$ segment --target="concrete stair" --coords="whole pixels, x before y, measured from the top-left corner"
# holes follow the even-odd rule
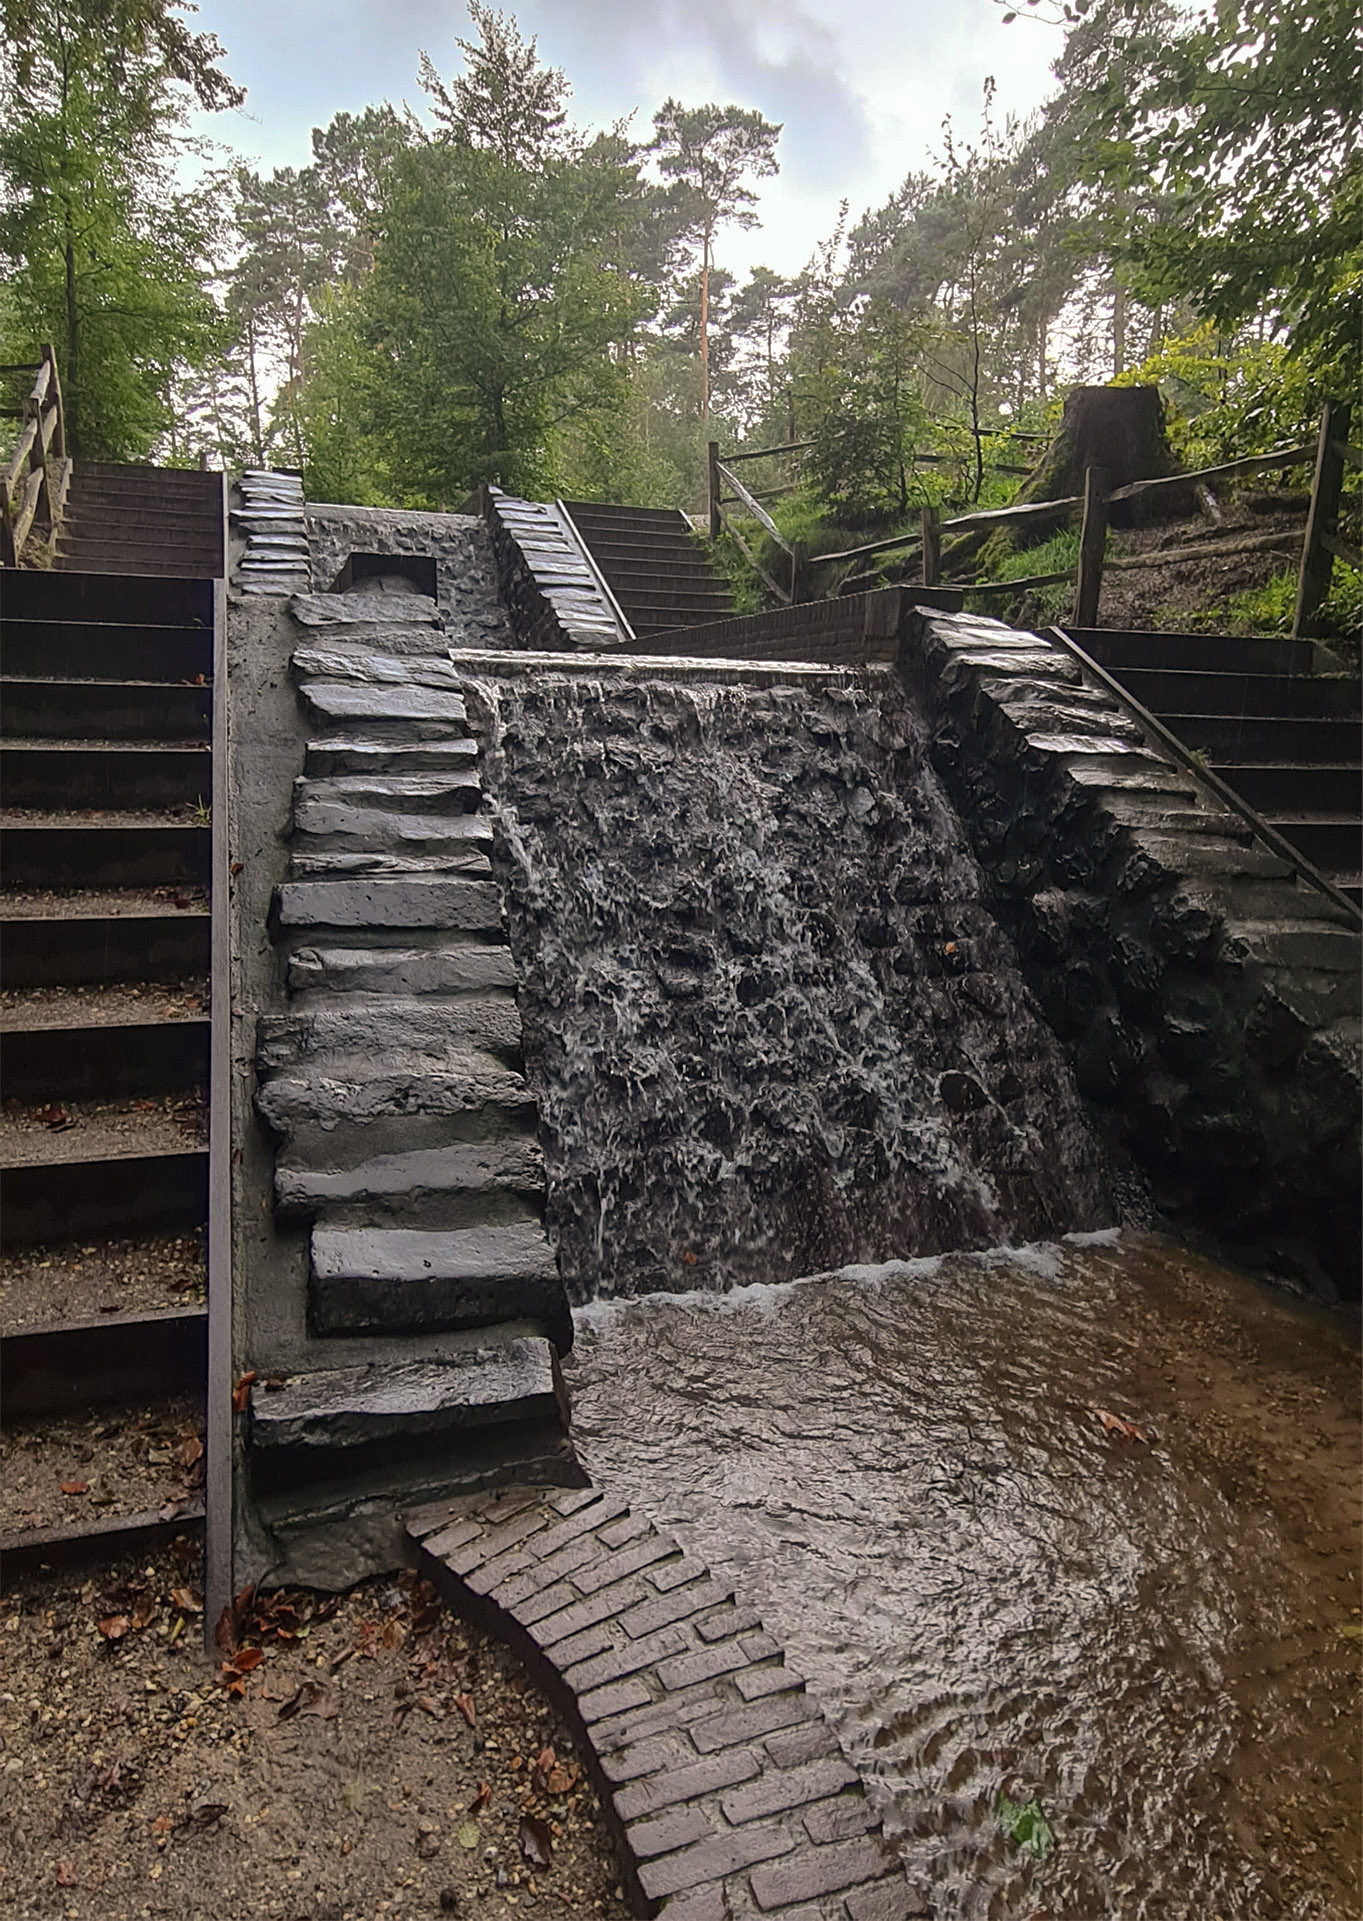
[[[1363,715],[1357,677],[1321,672],[1321,650],[1308,643],[1211,635],[1144,634],[1094,629],[1069,631],[1072,638],[1190,748],[1205,754],[1209,767],[1357,905],[1363,905]]]
[[[638,638],[682,628],[712,624],[733,615],[732,596],[682,512],[674,510],[633,508],[567,501],[565,506],[580,537]]]
[[[60,568],[0,575],[0,801],[7,816],[0,854],[0,1073],[7,1103],[0,1135],[0,1219],[7,1251],[38,1264],[39,1283],[18,1324],[0,1329],[0,1370],[6,1422],[101,1412],[101,1433],[154,1402],[205,1400],[206,1309],[183,1302],[117,1313],[79,1280],[80,1273],[157,1260],[203,1234],[209,1212],[205,1100],[210,1076],[210,916],[214,587],[211,579],[69,572]],[[7,1540],[14,1568],[68,1565],[140,1551],[202,1517],[198,1501],[169,1520],[118,1512]]]
[[[79,462],[74,466],[53,567],[59,571],[201,578],[220,578],[224,568],[223,475],[197,470],[160,469],[129,464]]]

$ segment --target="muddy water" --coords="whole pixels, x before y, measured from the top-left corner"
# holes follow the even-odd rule
[[[1358,1357],[1356,1340],[1340,1321],[1147,1236],[851,1270],[794,1286],[585,1308],[570,1372],[578,1443],[585,1461],[739,1585],[779,1634],[884,1803],[886,1821],[938,1917],[1316,1918],[1358,1915],[1360,1850]],[[1058,1838],[1048,1861],[1036,1863],[1001,1829],[998,1796],[1039,1801]],[[1101,1423],[1101,1412],[1138,1426],[1145,1441]]]

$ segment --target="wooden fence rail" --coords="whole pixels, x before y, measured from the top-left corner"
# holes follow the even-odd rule
[[[1087,469],[1083,494],[942,518],[936,509],[924,509],[919,528],[827,554],[808,555],[785,540],[754,494],[738,483],[728,463],[799,451],[813,444],[807,441],[727,455],[722,462],[717,442],[710,445],[710,521],[712,538],[726,527],[756,570],[786,605],[810,591],[816,569],[871,559],[897,551],[921,549],[923,584],[939,584],[942,537],[1081,514],[1080,555],[1074,567],[1010,580],[962,583],[971,593],[1007,593],[1075,580],[1077,625],[1096,626],[1104,572],[1167,564],[1174,558],[1211,558],[1228,550],[1224,543],[1108,559],[1106,553],[1109,516],[1112,505],[1225,479],[1275,471],[1314,462],[1311,502],[1301,556],[1293,638],[1309,633],[1327,594],[1333,559],[1363,567],[1363,556],[1338,537],[1337,524],[1344,465],[1363,466],[1363,451],[1349,440],[1350,407],[1327,401],[1316,440],[1185,472],[1134,482],[1109,491],[1104,469]],[[778,584],[760,563],[725,511],[725,482],[790,559],[790,586]],[[1281,544],[1267,535],[1256,546]]]
[[[59,524],[71,475],[71,461],[66,457],[64,417],[59,376],[53,347],[45,346],[37,366],[4,369],[5,374],[31,374],[34,382],[19,411],[22,424],[15,447],[0,474],[0,566],[17,566],[31,541],[52,542]]]

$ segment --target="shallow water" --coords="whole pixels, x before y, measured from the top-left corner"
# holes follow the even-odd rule
[[[883,1802],[887,1825],[940,1917],[1340,1918],[1360,1912],[1358,1347],[1346,1323],[1148,1236],[1098,1236],[1066,1244],[852,1270],[798,1284],[582,1309],[570,1372],[578,1447],[590,1472],[623,1492],[739,1587],[778,1633]],[[1030,1860],[999,1826],[999,1794],[1040,1801],[1059,1843],[1044,1865]],[[1103,1425],[1101,1412],[1135,1423],[1146,1441]]]

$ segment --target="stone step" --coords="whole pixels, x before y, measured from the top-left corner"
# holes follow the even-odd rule
[[[309,927],[347,929],[431,929],[501,936],[502,913],[499,889],[492,882],[457,879],[312,880],[284,883],[276,892],[276,912],[280,928]]]
[[[457,694],[433,687],[404,684],[377,684],[307,679],[301,686],[301,695],[313,718],[330,724],[356,722],[393,729],[398,738],[425,740],[456,732],[468,733],[465,703]]]
[[[430,947],[373,948],[301,947],[287,961],[287,980],[291,994],[370,993],[396,996],[474,994],[494,988],[516,989],[517,980],[514,961],[509,949],[503,946],[441,945]]]
[[[295,1374],[278,1389],[253,1393],[247,1430],[247,1449],[253,1482],[262,1492],[300,1486],[342,1475],[359,1475],[376,1467],[395,1472],[415,1456],[458,1453],[462,1443],[490,1427],[548,1424],[566,1430],[569,1413],[553,1347],[547,1339],[522,1336],[479,1345],[441,1358],[403,1359]]]
[[[399,594],[351,591],[339,594],[296,594],[290,601],[290,612],[304,626],[332,630],[337,641],[348,641],[353,637],[344,630],[365,626],[397,628],[424,626],[437,630],[443,625],[437,602],[421,593]],[[438,648],[438,638],[433,634],[426,645]]]
[[[7,808],[104,810],[170,808],[208,799],[213,791],[209,745],[185,748],[79,739],[54,742],[0,742],[0,804]]]
[[[455,842],[428,845],[424,850],[419,844],[409,843],[410,851],[390,852],[379,846],[357,846],[343,841],[334,845],[320,836],[294,850],[290,868],[296,879],[387,878],[485,877],[491,873],[490,845],[481,843]]]
[[[276,1166],[275,1199],[281,1212],[336,1211],[345,1224],[371,1224],[374,1216],[399,1218],[403,1226],[459,1227],[498,1217],[498,1202],[537,1200],[544,1190],[542,1161],[536,1141],[530,1136],[492,1143],[460,1143],[378,1155],[351,1165],[313,1166],[281,1157]]]
[[[140,626],[155,624],[180,628],[199,624],[208,635],[214,619],[214,592],[211,580],[175,580],[157,576],[111,578],[103,573],[82,574],[73,570],[56,575],[39,570],[13,570],[5,580],[4,615],[6,629],[13,618],[89,623],[101,626],[125,622]]]
[[[305,751],[304,772],[314,778],[338,777],[347,773],[396,776],[418,771],[449,771],[477,765],[478,743],[466,736],[449,740],[439,739],[414,743],[393,740],[327,739],[309,742]]]
[[[293,672],[300,678],[351,683],[367,686],[425,686],[453,689],[459,685],[459,676],[444,654],[394,655],[375,652],[359,647],[334,646],[329,648],[313,647],[296,649],[292,657]]]
[[[402,1001],[380,997],[357,1005],[345,1001],[334,1006],[261,1017],[257,1025],[257,1063],[261,1073],[272,1073],[324,1057],[349,1058],[392,1066],[399,1052],[404,1060],[440,1063],[471,1048],[515,1061],[519,1056],[521,1041],[520,1014],[513,992],[464,995],[446,1000],[417,999]]]
[[[391,1145],[394,1151],[425,1144],[401,1132],[420,1120],[440,1120],[432,1145],[448,1140],[493,1139],[533,1131],[535,1108],[524,1078],[491,1055],[452,1051],[444,1060],[376,1064],[372,1058],[328,1055],[306,1067],[281,1070],[262,1080],[256,1095],[256,1107],[271,1126],[297,1144],[308,1129],[325,1131],[326,1139],[314,1144],[323,1157],[340,1158],[335,1149],[344,1129],[356,1135],[351,1158],[370,1158],[391,1143],[373,1138],[378,1122],[398,1122]]]
[[[427,807],[433,813],[452,811],[466,813],[476,812],[482,800],[482,787],[477,768],[466,760],[451,767],[408,771],[371,770],[318,777],[312,774],[297,778],[294,785],[295,800],[351,807],[367,805],[385,809],[393,802],[401,803],[404,812],[410,813]]]
[[[490,849],[494,837],[490,818],[471,812],[448,813],[392,811],[384,807],[351,805],[340,799],[329,800],[312,793],[312,782],[303,782],[294,805],[292,831],[295,836],[323,838],[335,847],[363,847],[385,852],[424,850]]]
[[[571,1345],[572,1326],[556,1258],[539,1220],[443,1233],[404,1229],[314,1227],[311,1238],[309,1320],[315,1334],[334,1335],[368,1332],[405,1333],[483,1326],[521,1317],[543,1322],[560,1353]]]
[[[1358,721],[1334,718],[1305,718],[1294,716],[1209,716],[1168,712],[1160,715],[1167,727],[1189,747],[1204,752],[1217,762],[1244,760],[1257,762],[1270,758],[1337,763],[1348,760],[1358,765],[1363,741]]]

